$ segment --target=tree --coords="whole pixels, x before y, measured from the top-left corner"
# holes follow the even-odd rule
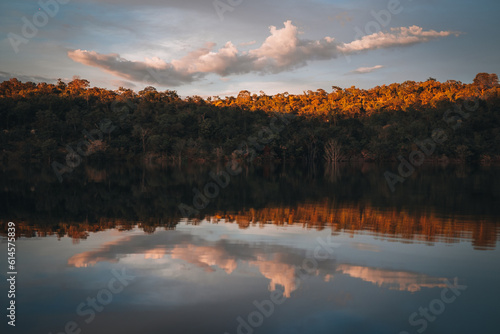
[[[60,78],[59,78],[57,82],[57,88],[62,92],[64,92],[65,91],[67,86],[65,82]]]
[[[160,97],[160,95],[156,89],[157,88],[150,86],[148,86],[144,88],[145,89],[138,92],[139,96],[142,97],[148,101],[152,102]]]
[[[80,79],[78,76],[74,76],[72,81],[68,83],[67,87],[69,88],[72,93],[79,92],[79,91],[87,88],[90,86],[90,82],[89,81],[84,79]]]
[[[479,73],[478,73],[473,81],[473,84],[480,89],[483,94],[485,92],[484,91],[492,88],[499,85],[499,82],[497,74]]]
[[[333,139],[329,139],[325,145],[325,158],[329,163],[333,163],[344,160],[344,156],[342,153],[342,146],[337,140]]]
[[[145,128],[139,125],[135,125],[133,129],[133,133],[135,136],[140,138],[142,143],[142,149],[144,155],[146,152],[146,139],[152,130]]]

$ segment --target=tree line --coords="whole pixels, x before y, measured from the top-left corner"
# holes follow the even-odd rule
[[[87,80],[75,77],[68,84],[60,80],[55,84],[45,83],[21,82],[14,78],[0,84],[0,161],[19,161],[52,163],[58,161],[70,164],[76,157],[97,160],[158,160],[179,163],[183,161],[219,161],[239,158],[258,151],[257,160],[267,159],[284,161],[299,160],[314,162],[325,160],[330,162],[352,160],[379,161],[394,160],[415,150],[418,142],[430,137],[435,128],[444,129],[447,140],[436,148],[431,159],[490,162],[500,160],[500,89],[497,74],[479,73],[470,85],[454,80],[439,82],[432,78],[422,82],[408,81],[366,89],[333,87],[331,92],[320,89],[299,94],[252,94],[248,91],[242,91],[236,96],[203,98],[196,96],[182,98],[173,90],[159,91],[150,85],[138,92],[121,87],[115,91],[91,86]],[[273,131],[256,145],[241,146],[267,129],[277,115],[290,116],[283,131]],[[476,105],[467,119],[457,117],[466,105]],[[460,126],[449,127],[450,119]]]

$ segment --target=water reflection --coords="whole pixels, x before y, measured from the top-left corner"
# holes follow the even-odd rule
[[[231,274],[237,267],[237,262],[234,256],[228,254],[222,249],[211,247],[189,244],[182,246],[176,246],[172,249],[171,254],[172,259],[180,259],[188,263],[198,266],[208,272],[212,272],[215,271],[214,266],[224,270],[227,274]]]
[[[66,301],[60,293],[51,302],[71,308],[78,304],[80,299],[92,294],[92,289],[100,289],[100,283],[111,268],[125,268],[136,276],[135,283],[119,296],[119,305],[111,305],[98,316],[104,321],[88,327],[88,331],[100,334],[110,330],[133,334],[133,321],[145,321],[150,333],[160,333],[168,329],[172,333],[196,332],[202,323],[207,333],[234,333],[237,325],[236,318],[254,311],[253,300],[267,300],[272,292],[280,293],[286,300],[256,333],[279,333],[283,332],[312,333],[330,333],[333,327],[340,333],[380,333],[397,332],[408,327],[407,317],[420,306],[429,304],[457,276],[459,283],[473,286],[478,291],[467,291],[450,314],[452,320],[464,313],[475,314],[475,306],[479,300],[485,303],[483,290],[496,289],[491,279],[478,280],[486,271],[493,277],[500,273],[498,268],[491,267],[498,255],[478,261],[479,255],[491,252],[474,251],[470,248],[435,240],[435,248],[423,243],[390,242],[391,238],[382,238],[371,233],[336,232],[333,236],[329,229],[305,228],[300,224],[281,225],[265,224],[251,224],[243,229],[237,224],[203,220],[195,224],[182,220],[174,229],[158,229],[152,234],[145,233],[139,226],[119,232],[115,229],[90,234],[87,239],[79,244],[66,243],[62,245],[55,237],[37,239],[50,246],[56,256],[46,253],[48,257],[33,255],[32,261],[41,263],[25,269],[25,275],[44,276],[49,280],[36,283],[36,288],[53,290],[70,285],[77,301]],[[317,259],[317,264],[308,271],[303,270],[304,259],[310,258],[320,238],[324,239],[329,237],[340,245],[329,259]],[[56,329],[67,320],[48,317],[42,320],[38,311],[22,315],[26,318],[37,319],[39,326],[50,331]],[[56,272],[44,266],[49,260],[55,264],[65,262],[66,269]],[[24,302],[37,303],[38,293],[31,294],[29,284]],[[206,316],[199,318],[197,322],[187,321],[192,315],[193,310],[204,311]],[[439,319],[446,328],[453,328],[453,323],[444,316]],[[462,260],[450,262],[446,254],[449,247],[452,254]],[[20,239],[23,248],[30,251],[30,239]],[[115,323],[119,311],[121,322]],[[55,283],[54,287],[47,285],[49,281]],[[456,329],[453,333],[466,333]]]
[[[372,283],[380,287],[387,287],[390,289],[395,289],[401,291],[405,291],[414,292],[419,291],[423,288],[445,288],[446,286],[445,282],[446,278],[440,278],[432,277],[422,274],[409,272],[388,270],[384,269],[342,264],[337,267],[337,271],[350,276],[351,277],[362,279],[364,281]]]
[[[497,328],[496,322],[500,250],[496,246],[499,239],[498,170],[470,170],[456,179],[458,171],[433,168],[406,181],[398,195],[386,191],[382,168],[371,165],[360,168],[306,171],[299,169],[251,168],[236,179],[199,215],[190,220],[180,217],[177,204],[192,200],[192,188],[205,185],[209,170],[147,169],[124,165],[112,169],[81,167],[62,186],[43,170],[7,169],[0,177],[0,231],[5,236],[7,221],[16,220],[17,242],[23,273],[20,277],[19,313],[21,333],[46,332],[60,333],[68,320],[75,320],[87,333],[236,333],[239,319],[255,311],[254,301],[265,301],[273,293],[280,293],[285,300],[254,334],[299,333],[395,333],[412,328],[407,319],[410,315],[440,296],[447,283],[455,278],[471,287],[434,322],[430,323],[426,333],[472,333],[480,326],[486,331]],[[87,325],[75,312],[76,306],[98,292],[108,282],[110,270],[125,268],[138,278]],[[304,259],[312,257],[319,238],[330,238],[340,245],[329,259],[320,260],[310,271],[303,270]]]
[[[213,242],[195,238],[190,234],[179,232],[172,234],[166,234],[160,231],[156,237],[146,237],[142,235],[137,235],[122,238],[103,244],[99,249],[75,254],[67,262],[69,266],[81,268],[95,265],[100,262],[116,263],[121,259],[130,255],[143,254],[143,259],[160,260],[167,258],[173,260],[179,260],[185,263],[202,269],[206,274],[221,270],[230,275],[239,267],[255,269],[264,277],[269,280],[269,291],[275,291],[277,287],[282,287],[284,296],[289,298],[292,292],[297,289],[298,272],[302,259],[294,248],[276,246],[263,249],[255,247],[254,243],[246,242],[231,243],[223,239]],[[210,229],[217,229],[218,225],[208,224]],[[320,270],[315,274],[320,276]],[[327,274],[323,273],[322,278]]]
[[[104,244],[97,250],[83,252],[73,255],[68,261],[68,265],[76,267],[85,267],[95,265],[99,262],[115,263],[125,257],[135,254],[143,254],[143,259],[156,260],[168,259],[181,261],[185,264],[197,267],[208,273],[212,273],[221,270],[230,275],[239,268],[247,268],[256,269],[261,276],[269,280],[269,291],[274,291],[280,286],[283,290],[283,295],[288,298],[299,286],[300,276],[305,274],[301,267],[305,254],[299,255],[296,248],[276,245],[263,247],[257,247],[254,242],[249,242],[240,240],[236,243],[226,239],[225,235],[215,241],[209,241],[181,231],[174,234],[163,231],[154,237],[146,237],[142,235],[127,236]],[[342,263],[337,263],[333,257],[326,263],[319,263],[317,268],[312,272],[306,273],[311,276],[316,276],[326,282],[333,280],[334,275],[338,273],[363,280],[384,288],[413,292],[419,291],[423,288],[445,288],[445,277],[434,277],[419,273]],[[355,242],[354,247],[358,249],[372,251],[377,246]],[[203,222],[204,230],[209,231],[217,230],[221,226]]]
[[[457,243],[463,240],[470,240],[475,249],[482,250],[494,249],[500,234],[500,230],[496,217],[489,217],[445,216],[432,212],[421,212],[413,214],[404,210],[394,210],[380,209],[368,206],[355,206],[341,207],[328,199],[317,203],[305,203],[290,207],[284,206],[259,209],[252,209],[234,214],[228,214],[224,212],[204,218],[214,223],[226,223],[237,224],[242,230],[252,225],[300,226],[306,229],[330,229],[333,234],[340,232],[357,233],[370,233],[384,238],[388,238],[403,242],[411,242],[426,243],[431,245],[435,242]],[[135,226],[135,222],[125,222],[121,220],[109,220],[103,219],[98,223],[83,223],[73,222],[45,225],[31,224],[27,222],[18,223],[18,234],[27,237],[39,237],[55,235],[62,237],[67,236],[73,238],[75,243],[80,239],[86,239],[90,233],[109,229],[130,230]],[[157,228],[166,229],[174,228],[179,222],[164,224],[157,222],[141,223],[137,225],[147,233],[154,234]],[[7,221],[0,221],[2,226],[5,234],[7,226]],[[204,251],[193,249],[192,251]],[[198,220],[194,220],[195,225]]]
[[[339,165],[333,170],[326,168],[323,173],[309,174],[307,170],[278,166],[248,167],[245,173],[231,179],[231,184],[194,219],[233,222],[244,228],[254,224],[274,224],[279,225],[300,224],[307,228],[330,229],[334,232],[345,231],[355,233],[366,231],[382,236],[414,242],[457,242],[462,239],[471,240],[476,249],[494,249],[499,233],[497,223],[500,216],[500,168],[469,168],[466,175],[458,179],[455,175],[464,168],[430,166],[419,168],[419,174],[410,179],[394,194],[389,191],[383,174],[387,167],[366,164],[358,167]],[[174,228],[182,218],[178,207],[180,203],[191,204],[194,188],[202,189],[209,178],[210,170],[217,171],[217,167],[189,165],[179,169],[175,168],[157,169],[121,164],[116,166],[101,167],[88,165],[74,171],[64,183],[60,184],[49,169],[30,166],[4,168],[0,178],[0,230],[5,231],[7,221],[16,220],[20,223],[19,233],[26,237],[50,235],[69,236],[77,242],[88,237],[90,233],[115,228],[128,231],[137,224],[147,233],[153,233],[158,228]]]

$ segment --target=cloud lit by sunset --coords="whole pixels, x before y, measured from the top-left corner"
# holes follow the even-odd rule
[[[479,72],[499,72],[494,55],[498,46],[492,44],[498,4],[492,2],[485,6],[474,6],[462,1],[452,3],[457,16],[452,19],[439,13],[448,11],[446,3],[429,4],[420,2],[399,1],[395,4],[379,1],[367,5],[350,1],[277,1],[270,4],[264,1],[240,2],[220,7],[209,1],[166,1],[148,0],[141,2],[108,0],[102,1],[89,0],[60,4],[43,26],[31,28],[23,25],[22,17],[29,19],[44,9],[27,0],[23,0],[4,5],[1,29],[5,37],[2,41],[0,78],[54,82],[59,78],[67,81],[75,75],[88,79],[93,85],[114,89],[120,86],[136,89],[151,85],[161,90],[174,88],[182,95],[234,95],[243,88],[256,93],[262,90],[271,94],[287,91],[297,93],[313,88],[328,89],[332,86],[369,88],[379,83],[402,82],[406,80],[424,80],[431,76],[443,81],[453,79],[468,82]],[[27,38],[22,31],[31,33]]]

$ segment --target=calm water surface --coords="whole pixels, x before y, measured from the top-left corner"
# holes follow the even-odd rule
[[[182,218],[178,209],[179,203],[192,204],[193,188],[202,189],[217,168],[149,169],[127,166],[109,168],[82,166],[61,183],[46,169],[5,168],[0,181],[3,188],[0,192],[2,231],[9,220],[17,223],[17,305],[16,332],[21,333],[163,333],[452,333],[498,333],[500,280],[499,168],[431,167],[420,170],[392,193],[388,188],[382,173],[389,167],[366,166],[310,169],[269,166],[249,169],[237,177],[197,215],[188,219]],[[3,273],[7,265],[5,255],[0,260]],[[1,249],[6,249],[6,238],[3,232]]]

